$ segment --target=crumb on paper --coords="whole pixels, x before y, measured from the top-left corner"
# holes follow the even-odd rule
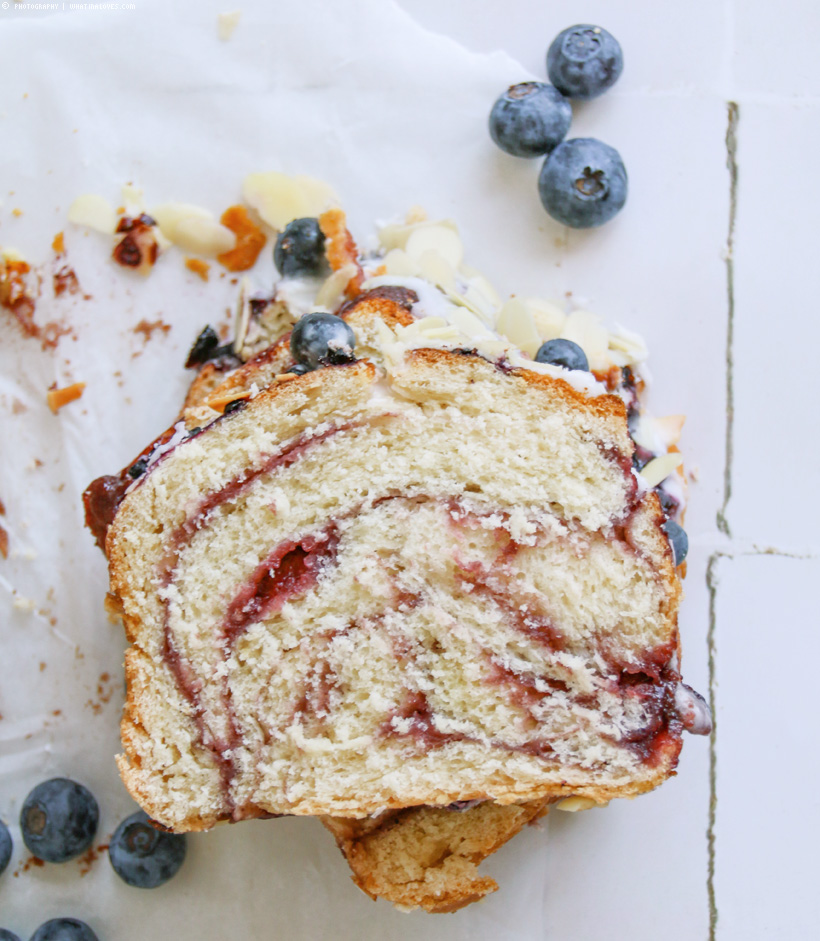
[[[90,699],[86,702],[86,706],[90,708],[95,715],[101,714],[103,706],[111,700],[115,689],[115,683],[108,672],[101,673],[97,683],[96,692],[97,696],[96,700]]]
[[[228,270],[232,272],[249,270],[255,263],[267,240],[265,233],[250,217],[246,208],[240,205],[236,205],[229,208],[221,215],[220,223],[236,235],[236,244],[234,248],[217,256],[219,263]]]
[[[223,41],[228,41],[232,36],[239,23],[241,16],[241,10],[235,10],[233,11],[219,13],[217,17],[217,27],[219,39]]]
[[[208,263],[201,259],[189,257],[185,259],[185,267],[203,280],[207,282],[209,277],[210,266]]]
[[[52,248],[55,253],[60,254],[65,254],[64,232],[60,231],[55,236],[52,242]]]
[[[27,406],[20,399],[15,397],[12,401],[12,406],[11,408],[12,414],[17,415],[21,414],[27,411]]]
[[[12,215],[17,218],[22,217],[24,211],[18,208],[14,208],[12,211]]]
[[[41,868],[45,866],[45,861],[35,856],[30,856],[28,859],[20,863],[12,875],[17,878],[21,872],[24,873],[28,872],[33,867]]]
[[[133,328],[133,333],[142,334],[145,344],[151,339],[157,330],[163,334],[168,334],[171,329],[171,325],[166,323],[160,318],[153,322],[143,319]]]
[[[84,382],[77,382],[62,388],[53,387],[48,390],[47,397],[47,402],[50,409],[55,414],[63,407],[73,401],[79,399],[82,395],[86,385]]]
[[[13,602],[13,608],[16,610],[27,613],[33,613],[36,609],[36,604],[33,600],[20,595],[16,595]]]
[[[4,527],[0,526],[0,554],[4,559],[8,559],[8,551],[9,539],[7,530]]]
[[[159,243],[155,232],[156,222],[149,216],[143,213],[135,217],[123,215],[116,227],[116,233],[123,236],[113,248],[112,257],[117,263],[124,267],[130,268],[145,276],[151,272],[159,254]]]
[[[108,850],[109,846],[106,842],[106,844],[101,844],[96,847],[91,846],[83,855],[78,858],[78,863],[80,871],[80,876],[83,877],[88,873],[101,854]]]
[[[62,336],[72,334],[71,329],[58,322],[50,322],[42,326],[34,322],[36,307],[36,297],[39,293],[41,279],[21,256],[12,250],[6,249],[0,254],[0,305],[11,313],[25,337],[40,340],[43,349],[55,348]]]
[[[76,273],[69,265],[65,265],[53,274],[53,288],[55,297],[58,297],[67,292],[72,295],[76,294],[80,292],[80,285]]]

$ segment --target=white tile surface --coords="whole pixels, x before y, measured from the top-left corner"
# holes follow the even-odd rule
[[[817,847],[820,840],[820,804],[816,784],[820,771],[815,720],[817,713],[816,663],[820,653],[816,605],[809,589],[820,579],[820,561],[760,555],[719,561],[716,615],[716,720],[718,757],[715,868],[718,941],[776,938],[798,941],[815,937],[820,919],[820,896],[817,891]]]
[[[812,496],[820,487],[820,438],[814,389],[820,343],[820,319],[814,314],[820,283],[814,227],[820,212],[820,191],[812,185],[795,189],[795,177],[783,167],[801,167],[805,155],[816,151],[820,140],[820,101],[791,100],[741,101],[738,134],[739,191],[735,245],[735,406],[733,490],[728,516],[734,535],[756,543],[800,550],[817,543],[818,512]]]

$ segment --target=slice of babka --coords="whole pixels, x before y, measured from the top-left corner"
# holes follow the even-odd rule
[[[112,603],[123,619],[129,641],[121,775],[132,794],[155,820],[174,831],[205,829],[222,820],[286,814],[319,815],[334,833],[364,891],[435,911],[453,910],[496,887],[475,875],[475,865],[554,801],[573,796],[597,803],[650,790],[675,771],[683,727],[703,731],[702,702],[679,682],[677,617],[680,584],[658,494],[633,466],[628,370],[606,378],[614,396],[590,372],[534,362],[420,278],[383,277],[355,283],[352,298],[310,339],[307,318],[240,363],[231,351],[202,368],[180,420],[119,475],[96,480],[86,493],[87,518],[109,558]],[[346,324],[350,342],[329,321]]]

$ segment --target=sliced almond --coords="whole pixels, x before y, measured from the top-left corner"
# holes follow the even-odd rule
[[[292,177],[282,173],[272,171],[248,175],[243,182],[242,190],[245,201],[258,212],[265,223],[277,230],[284,229],[287,224],[295,219],[310,216],[310,201],[304,187]]]
[[[567,317],[560,336],[577,344],[584,350],[592,369],[599,369],[606,368],[608,364],[607,352],[609,341],[609,334],[598,316],[588,311],[582,310],[576,310]]]
[[[173,242],[186,251],[207,257],[213,257],[230,251],[236,246],[236,235],[230,230],[214,220],[194,216],[190,216],[179,221],[174,228]]]
[[[213,221],[213,214],[208,210],[197,205],[182,203],[164,203],[150,209],[148,214],[154,219],[163,235],[173,242],[175,238],[176,228],[181,221],[188,218],[200,218]]]
[[[435,226],[451,229],[455,234],[459,233],[455,224],[450,220],[443,220],[435,222],[421,221],[412,223],[408,220],[408,224],[393,224],[382,227],[379,231],[378,235],[381,246],[388,251],[396,248],[405,249],[412,234],[421,229]]]
[[[419,205],[413,205],[407,212],[405,218],[405,222],[407,225],[411,225],[427,221],[428,217],[425,209]]]
[[[332,187],[324,181],[304,175],[298,175],[293,178],[295,183],[300,186],[308,208],[307,215],[311,217],[317,217],[330,207],[339,205],[340,201]]]
[[[683,456],[678,452],[670,452],[655,458],[647,463],[640,472],[641,476],[649,488],[653,488],[659,484],[675,470],[679,466],[683,463]]]
[[[236,10],[217,14],[217,28],[218,38],[222,41],[227,41],[230,39],[238,25],[241,17],[241,10]]]
[[[355,264],[347,264],[332,273],[323,283],[316,296],[315,306],[325,308],[331,311],[336,309],[344,300],[346,287],[352,278],[356,276],[357,270]]]
[[[609,334],[609,355],[613,363],[618,366],[636,365],[647,359],[648,351],[645,342],[640,335],[619,326],[615,331]]]
[[[458,268],[463,259],[463,246],[458,233],[448,226],[435,224],[417,227],[410,235],[407,241],[405,250],[411,258],[418,259],[427,252],[431,251],[441,256],[454,268]]]
[[[78,382],[63,388],[53,388],[48,390],[47,395],[47,403],[51,411],[55,414],[63,407],[73,401],[79,399],[82,395],[86,384],[83,382]]]
[[[12,247],[7,246],[0,249],[0,259],[4,263],[21,263],[25,264],[25,258],[20,251]]]
[[[560,305],[552,301],[537,298],[527,297],[523,301],[532,314],[535,325],[542,342],[560,337],[567,317]]]
[[[407,277],[411,277],[418,276],[419,270],[417,263],[409,257],[403,249],[396,248],[389,251],[384,258],[384,264],[387,274],[394,276]]]
[[[114,234],[118,223],[118,218],[114,209],[105,198],[96,194],[85,194],[75,198],[68,211],[68,220],[75,224],[87,227],[105,234]]]
[[[536,328],[534,319],[531,311],[525,303],[515,298],[511,298],[502,307],[497,317],[496,326],[497,331],[508,338],[515,346],[534,357],[542,341]]]
[[[560,801],[556,804],[554,809],[569,812],[575,812],[587,810],[602,806],[606,806],[606,804],[600,804],[590,798],[578,796],[573,796]]]
[[[456,291],[456,272],[452,265],[441,255],[434,251],[425,251],[417,260],[418,270],[422,277],[446,290]],[[409,253],[405,253],[406,257],[411,260]]]

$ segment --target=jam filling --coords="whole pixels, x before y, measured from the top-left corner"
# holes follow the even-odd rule
[[[232,647],[240,635],[251,625],[280,610],[288,600],[309,590],[316,582],[323,568],[335,561],[340,537],[335,523],[331,523],[324,531],[304,537],[298,542],[287,541],[279,545],[257,567],[228,606],[223,623],[223,632],[228,644]]]

